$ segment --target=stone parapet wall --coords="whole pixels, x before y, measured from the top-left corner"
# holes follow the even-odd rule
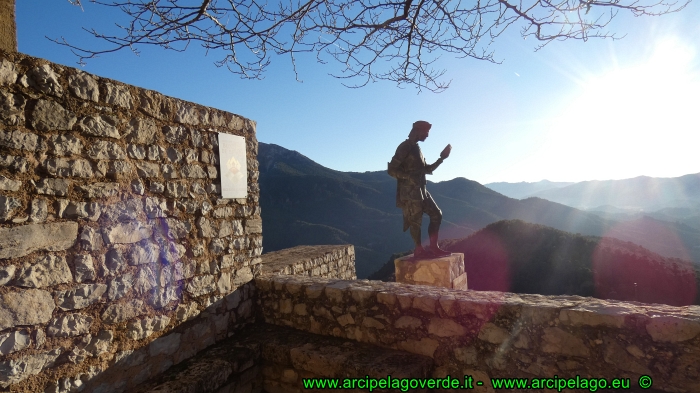
[[[310,276],[351,280],[356,278],[354,245],[332,245],[310,246],[304,245],[263,254],[261,258],[261,275],[293,275]]]
[[[219,339],[252,320],[253,291],[244,286],[258,273],[262,246],[262,221],[260,216],[255,123],[237,115],[198,105],[24,55],[0,51],[0,387],[27,392],[84,390],[110,373],[101,372],[117,364],[124,374],[111,385],[102,385],[102,391],[120,391],[135,385]],[[246,137],[248,196],[242,199],[221,199],[217,132]]]
[[[262,314],[265,322],[323,335],[338,337],[428,356],[434,359],[433,377],[472,375],[477,380],[486,381],[492,377],[558,377],[629,378],[633,388],[641,375],[650,375],[654,380],[653,388],[660,391],[692,393],[700,390],[700,306],[677,307],[610,301],[573,296],[545,296],[494,292],[462,291],[441,288],[363,280],[349,281],[297,276],[258,277],[255,281]]]

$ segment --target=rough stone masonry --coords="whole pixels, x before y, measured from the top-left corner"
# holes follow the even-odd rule
[[[0,387],[20,392],[83,390],[88,383],[96,384],[92,391],[125,391],[227,335],[251,319],[253,288],[245,284],[258,274],[262,242],[262,221],[260,216],[255,123],[234,114],[208,108],[17,53],[0,52]],[[221,199],[217,132],[244,136],[247,142],[248,198],[231,200]],[[118,378],[109,377],[106,369],[120,369]]]

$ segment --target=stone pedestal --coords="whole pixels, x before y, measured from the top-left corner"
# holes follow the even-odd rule
[[[435,286],[463,290],[467,290],[467,277],[464,267],[464,257],[462,253],[453,253],[448,256],[430,259],[415,259],[412,254],[395,260],[395,266],[396,282],[410,284]]]

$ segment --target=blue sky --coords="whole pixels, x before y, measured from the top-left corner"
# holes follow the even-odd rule
[[[601,40],[554,42],[535,53],[533,41],[521,39],[516,28],[505,33],[494,47],[501,65],[443,55],[436,65],[446,69],[452,87],[440,94],[408,88],[400,89],[390,82],[378,82],[359,89],[348,89],[328,74],[339,70],[337,64],[317,65],[314,56],[301,56],[297,62],[301,83],[296,81],[288,57],[275,57],[263,80],[244,80],[213,64],[217,54],[208,54],[195,44],[183,53],[143,47],[139,57],[125,50],[87,61],[85,71],[241,115],[257,121],[258,140],[296,150],[324,166],[343,171],[371,171],[385,169],[397,145],[405,139],[414,120],[427,120],[433,124],[430,137],[421,145],[427,160],[432,162],[448,142],[453,146],[452,154],[430,179],[436,182],[462,176],[483,183],[502,181],[572,181],[619,179],[639,176],[672,177],[699,172],[700,118],[700,5],[696,1],[680,12],[659,17],[635,17],[621,13],[610,26],[611,31],[627,37],[619,41]],[[104,44],[91,38],[81,27],[107,31],[122,17],[117,11],[84,1],[83,11],[63,0],[17,1],[18,44],[20,52],[79,68],[71,51],[46,39],[65,37],[70,43],[97,48]]]

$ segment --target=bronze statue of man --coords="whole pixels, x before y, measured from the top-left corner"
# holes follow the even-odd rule
[[[418,141],[424,141],[429,135],[431,124],[425,121],[418,121],[413,124],[412,129],[407,139],[399,145],[394,156],[388,166],[388,174],[397,179],[397,192],[396,203],[403,211],[403,231],[409,229],[415,244],[414,257],[430,258],[448,255],[452,254],[438,247],[438,233],[442,218],[442,213],[426,188],[426,174],[431,174],[450,154],[451,146],[449,145],[441,152],[440,157],[436,162],[430,165],[427,164],[418,145]],[[421,226],[423,213],[427,214],[430,218],[428,229],[430,244],[429,249],[424,249],[421,244]]]

